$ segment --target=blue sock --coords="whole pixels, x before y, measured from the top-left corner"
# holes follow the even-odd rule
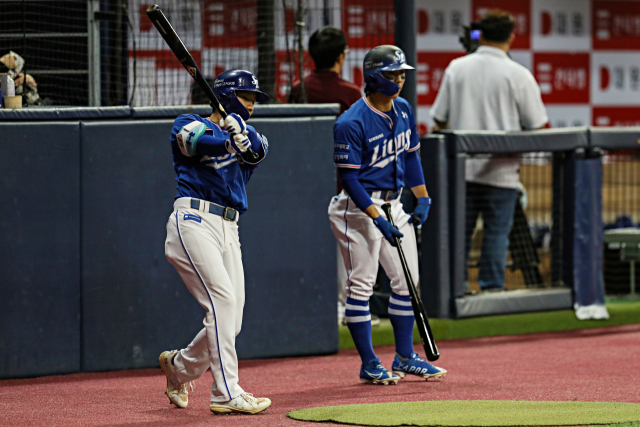
[[[376,358],[372,345],[371,326],[371,321],[368,301],[364,301],[347,298],[345,314],[347,325],[359,354],[364,365],[368,364],[372,360]]]
[[[409,358],[413,352],[413,340],[414,314],[409,296],[402,296],[392,293],[389,304],[389,316],[393,329],[395,339],[396,353],[403,358]]]

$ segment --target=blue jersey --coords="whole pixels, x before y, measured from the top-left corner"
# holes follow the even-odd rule
[[[246,164],[238,155],[230,153],[219,157],[200,156],[188,157],[183,155],[176,141],[176,135],[186,125],[196,120],[206,124],[208,133],[216,137],[225,139],[229,138],[229,134],[210,120],[194,114],[185,114],[180,116],[175,120],[171,134],[170,142],[172,149],[174,168],[176,172],[177,190],[176,198],[185,197],[197,198],[215,203],[219,205],[236,209],[241,214],[247,211],[247,200],[245,187],[257,165]],[[263,145],[265,156],[268,150],[268,143],[265,137],[258,134]]]
[[[405,170],[404,153],[417,150],[420,145],[413,110],[407,101],[401,98],[394,99],[392,111],[385,113],[375,109],[364,96],[338,118],[334,127],[334,162],[336,167],[358,169],[358,179],[366,191],[389,190],[397,191],[404,186]]]

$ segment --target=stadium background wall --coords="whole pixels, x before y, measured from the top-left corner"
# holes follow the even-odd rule
[[[244,68],[257,72],[262,86],[280,102],[285,100],[292,80],[299,76],[296,37],[300,36],[305,47],[311,33],[327,23],[340,27],[347,33],[350,50],[342,77],[358,84],[363,84],[362,60],[365,53],[376,45],[397,42],[416,56],[417,115],[422,135],[432,126],[429,111],[439,88],[444,70],[451,60],[465,53],[458,39],[461,26],[477,19],[490,7],[500,7],[514,13],[516,40],[511,51],[512,58],[531,70],[540,85],[552,127],[581,126],[640,126],[640,2],[633,0],[428,0],[250,0],[157,0],[208,79],[229,67]],[[12,50],[26,58],[26,71],[36,78],[41,98],[51,98],[53,105],[157,106],[190,104],[190,80],[143,12],[151,2],[139,0],[56,0],[39,3],[38,8],[26,7],[19,0],[0,3],[0,14],[4,19],[0,35],[0,55]],[[298,4],[303,4],[304,26],[301,33],[295,24]],[[413,46],[397,32],[413,26],[415,37]],[[304,74],[311,72],[313,64],[306,50],[302,58]],[[416,11],[412,14],[400,13],[411,4]],[[402,22],[409,16],[415,17],[415,22]]]

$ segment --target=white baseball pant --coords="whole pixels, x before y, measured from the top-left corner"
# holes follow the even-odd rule
[[[347,297],[359,300],[367,301],[372,294],[378,270],[378,262],[382,265],[391,282],[391,287],[394,293],[405,296],[409,294],[406,280],[397,249],[388,242],[377,228],[371,218],[357,207],[351,198],[344,191],[331,200],[328,211],[331,226],[340,248],[347,273]],[[390,201],[394,223],[403,234],[402,247],[413,281],[418,287],[419,277],[417,246],[413,224],[408,223],[410,216],[403,211],[402,205],[398,199]],[[385,220],[386,216],[380,207],[387,202],[381,199],[371,198],[376,207]]]
[[[180,350],[174,359],[178,382],[184,383],[200,378],[210,367],[214,381],[211,393],[211,402],[226,402],[245,392],[238,384],[238,362],[235,347],[235,337],[240,333],[245,299],[243,270],[237,222],[228,221],[219,216],[208,212],[209,202],[200,201],[200,210],[191,208],[191,198],[178,198],[174,204],[174,210],[167,223],[167,238],[165,244],[165,253],[168,260],[174,265],[188,289],[205,310],[204,327],[196,336],[187,348]]]

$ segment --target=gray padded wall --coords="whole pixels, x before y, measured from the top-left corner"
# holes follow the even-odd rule
[[[0,216],[0,326],[0,378],[22,377],[77,372],[80,367],[80,263],[79,252],[80,228],[79,125],[73,124],[43,122],[39,123],[0,124],[0,169],[2,173]]]
[[[448,171],[449,162],[447,157],[446,138],[441,135],[432,135],[422,139],[420,151],[425,180],[429,194],[433,201],[428,220],[422,225],[420,269],[420,290],[423,303],[430,317],[444,318],[451,317],[450,310],[451,303],[450,266],[449,188]]]
[[[173,169],[169,139],[173,120],[135,121],[127,121],[82,123],[82,161],[83,239],[82,244],[83,266],[82,272],[83,294],[83,371],[102,371],[156,366],[160,351],[186,346],[202,327],[203,311],[184,285],[174,268],[166,259],[164,253],[164,242],[166,235],[166,222],[171,212],[175,190],[175,173]]]
[[[156,366],[160,351],[186,346],[201,328],[204,311],[196,302],[164,255],[165,223],[171,211],[175,190],[175,178],[168,139],[172,120],[83,123],[83,246],[83,371],[98,371]],[[336,324],[335,247],[326,212],[335,187],[331,138],[334,118],[320,118],[252,120],[251,124],[267,135],[270,142],[270,154],[253,175],[248,187],[249,210],[239,222],[246,281],[246,300],[243,329],[237,339],[239,358],[287,356],[336,352],[339,348]]]
[[[246,281],[246,305],[242,331],[236,340],[240,358],[302,355],[338,352],[338,330],[336,324],[336,249],[327,214],[328,205],[335,192],[335,169],[333,165],[333,131],[334,117],[319,118],[255,119],[249,122],[268,137],[270,148],[268,156],[253,175],[248,187],[249,210],[240,219],[240,232]]]

